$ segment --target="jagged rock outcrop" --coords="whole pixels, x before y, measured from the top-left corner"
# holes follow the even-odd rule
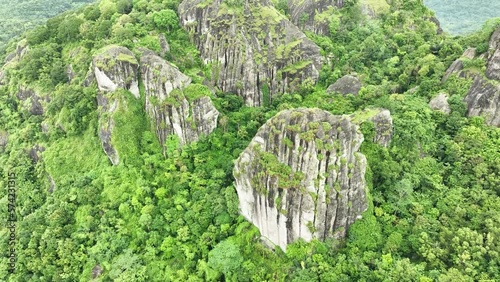
[[[45,111],[43,105],[50,101],[48,96],[42,97],[36,94],[34,90],[26,87],[20,87],[16,95],[17,99],[22,103],[20,103],[23,108],[27,109],[30,114],[35,115],[43,115]]]
[[[204,86],[198,85],[190,85],[191,79],[182,73],[175,67],[160,57],[151,52],[144,52],[140,59],[141,63],[141,75],[144,86],[146,98],[145,108],[155,127],[156,132],[163,147],[168,136],[174,134],[179,137],[180,145],[184,145],[197,140],[203,135],[207,135],[213,131],[217,125],[217,120],[219,113],[213,105],[211,99],[207,96],[210,92]]]
[[[322,240],[328,237],[341,238],[345,236],[349,226],[367,209],[366,186],[364,177],[366,166],[366,159],[359,151],[363,138],[356,125],[346,116],[335,116],[322,109],[302,109],[286,110],[279,113],[260,128],[248,147],[244,150],[236,161],[233,173],[235,178],[241,213],[244,217],[258,227],[262,236],[285,250],[287,245],[300,238],[309,241],[314,238]]]
[[[160,34],[159,37],[159,42],[161,50],[160,54],[162,57],[166,55],[166,54],[170,52],[170,47],[166,38],[163,34]]]
[[[492,35],[488,46],[496,49],[490,49],[488,53],[492,55],[487,56],[487,66],[485,75],[476,73],[474,75],[474,81],[468,93],[464,99],[468,107],[467,116],[483,116],[488,124],[499,127],[500,125],[500,28],[498,28]]]
[[[444,93],[439,93],[437,96],[432,99],[431,100],[429,103],[429,107],[434,110],[440,111],[446,114],[449,114],[451,111],[448,101],[448,96]]]
[[[8,54],[4,60],[3,65],[0,69],[0,85],[4,85],[6,83],[5,80],[5,73],[6,69],[14,65],[18,62],[28,53],[29,49],[29,45],[28,45],[26,40],[20,40],[16,46],[16,50]]]
[[[199,50],[204,61],[212,65],[212,83],[220,88],[224,92],[233,92],[242,96],[247,106],[259,106],[270,102],[276,93],[291,92],[297,89],[303,81],[309,79],[315,82],[318,78],[322,63],[319,47],[310,40],[293,24],[273,7],[269,1],[263,0],[244,0],[244,5],[233,5],[231,1],[218,0],[214,1],[194,0],[184,0],[179,7],[179,12],[181,24],[193,37],[194,42]]]
[[[125,96],[115,92],[120,89],[124,89],[130,91],[137,99],[140,98],[138,83],[138,71],[139,65],[133,53],[125,47],[110,45],[100,50],[97,54],[93,56],[92,65],[93,76],[97,82],[99,92],[97,96],[99,123],[98,135],[101,141],[103,149],[113,165],[118,165],[120,161],[119,153],[113,144],[112,139],[112,134],[115,127],[115,122],[113,116],[117,113],[120,108],[126,107]]]
[[[112,134],[115,127],[115,122],[113,118],[114,114],[118,111],[120,103],[126,102],[118,95],[111,97],[102,93],[97,94],[98,109],[99,127],[98,131],[98,135],[101,141],[101,144],[105,153],[113,165],[118,165],[120,161],[119,154],[112,142]]]
[[[307,30],[318,34],[325,35],[329,35],[329,18],[334,12],[336,8],[341,8],[344,4],[344,0],[288,0],[288,7],[291,21],[296,25],[303,30]]]
[[[483,116],[488,124],[495,126],[500,126],[500,86],[496,83],[487,80],[480,75],[476,75],[470,90],[464,100],[467,104],[468,107],[467,116]]]
[[[124,47],[114,45],[110,45],[100,50],[98,54],[93,57],[92,68],[99,90],[103,92],[113,92],[120,88],[128,90],[137,98],[139,98],[138,78],[138,71],[139,65],[134,55],[131,51]]]
[[[393,122],[392,117],[389,110],[385,109],[379,109],[377,114],[368,119],[374,124],[375,128],[375,135],[373,138],[373,142],[378,144],[384,147],[388,147],[392,139],[393,131]]]
[[[437,30],[437,34],[441,34],[443,33],[443,29],[442,29],[439,21],[437,17],[433,16],[429,18],[429,22],[430,21],[436,25]]]
[[[365,122],[371,122],[374,127],[374,134],[372,140],[372,142],[376,143],[384,147],[388,147],[392,141],[393,131],[393,122],[391,114],[389,110],[381,108],[368,108],[361,111],[356,112],[350,115],[351,120],[356,124],[360,125]]]
[[[486,77],[490,79],[496,80],[500,80],[500,48],[497,48],[488,60],[488,62],[486,70]]]
[[[462,55],[459,59],[455,60],[452,64],[447,70],[441,81],[443,83],[453,74],[458,74],[462,77],[466,76],[462,72],[462,71],[464,67],[462,59],[472,59],[475,57],[476,53],[476,49],[474,48],[468,48]]]
[[[355,76],[351,75],[345,75],[339,79],[333,84],[328,87],[326,91],[328,92],[326,93],[339,93],[343,95],[351,94],[358,95],[359,92],[361,88],[361,83],[359,79]]]

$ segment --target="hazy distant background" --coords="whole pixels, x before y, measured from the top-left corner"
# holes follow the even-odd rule
[[[500,0],[423,0],[427,7],[434,11],[441,24],[443,30],[453,35],[457,35],[469,33],[480,29],[486,20],[495,17],[500,17]]]
[[[0,50],[4,49],[4,44],[11,38],[44,22],[49,18],[68,10],[82,5],[88,3],[95,2],[95,0],[0,0]]]

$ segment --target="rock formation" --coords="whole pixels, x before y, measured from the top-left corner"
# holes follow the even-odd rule
[[[242,6],[233,4],[229,1],[219,0],[215,1],[193,0],[184,0],[179,7],[179,12],[181,23],[188,32],[192,34],[194,42],[199,50],[204,61],[212,65],[212,82],[224,92],[233,92],[242,96],[247,106],[259,106],[270,102],[275,94],[287,91],[291,92],[297,89],[301,83],[307,79],[317,81],[321,64],[320,48],[310,40],[293,24],[273,7],[269,1],[263,0],[245,0]]]
[[[4,64],[3,65],[0,69],[0,85],[4,85],[6,83],[5,80],[5,70],[10,67],[14,65],[18,62],[27,54],[29,50],[29,46],[26,41],[27,40],[22,40],[16,45],[16,50],[8,54],[4,60]]]
[[[434,110],[440,111],[446,114],[449,114],[451,111],[448,101],[448,96],[444,93],[439,93],[437,96],[432,99],[431,100],[429,103],[429,107]]]
[[[259,130],[248,147],[244,150],[236,161],[233,172],[242,215],[259,228],[261,235],[285,250],[287,245],[300,238],[309,241],[314,238],[322,240],[328,237],[341,238],[345,236],[348,228],[367,208],[365,177],[366,159],[359,151],[363,138],[356,125],[347,116],[335,116],[321,109],[301,109],[282,111],[268,121]]]
[[[141,59],[141,75],[145,90],[146,100],[145,108],[155,127],[156,132],[163,147],[168,135],[174,134],[178,136],[181,144],[182,145],[198,140],[201,135],[207,135],[213,131],[217,125],[217,120],[219,113],[212,104],[211,99],[207,96],[210,92],[204,86],[198,85],[190,85],[191,79],[182,73],[175,67],[160,57],[150,52],[143,52]]]
[[[30,114],[35,115],[43,115],[45,111],[44,106],[49,100],[48,96],[41,97],[35,93],[35,91],[29,88],[25,87],[20,87],[16,95],[17,99],[19,99],[21,106],[27,110]]]
[[[384,109],[380,109],[377,114],[376,114],[368,120],[374,123],[375,129],[375,135],[372,141],[384,147],[388,147],[392,139],[393,129],[393,123],[391,115],[389,110]]]
[[[467,95],[464,99],[468,107],[467,116],[483,116],[488,124],[495,126],[500,126],[500,86],[489,81],[480,75],[476,75],[474,79],[473,84]]]
[[[356,77],[352,75],[345,75],[336,81],[334,84],[330,85],[327,89],[327,93],[339,93],[343,95],[351,94],[358,95],[359,92],[361,88],[361,84],[360,80]]]
[[[452,64],[447,70],[441,81],[443,83],[453,74],[458,74],[462,77],[466,75],[460,72],[462,71],[464,67],[462,59],[472,59],[475,57],[476,53],[476,49],[474,48],[468,48],[462,55],[459,59],[455,60]]]
[[[139,65],[134,55],[131,51],[124,47],[114,45],[110,45],[102,49],[98,54],[93,57],[92,65],[92,69],[100,91],[105,92],[113,92],[119,88],[128,90],[137,98],[139,98],[139,92],[137,76]]]
[[[487,66],[485,74],[475,73],[473,83],[467,95],[463,100],[467,103],[468,109],[467,116],[483,116],[488,124],[499,127],[500,125],[500,48],[500,27],[492,35],[488,46],[495,49],[489,49],[489,56],[487,56]]]
[[[112,140],[112,134],[115,127],[114,114],[122,107],[126,107],[125,98],[118,93],[113,93],[119,89],[124,89],[129,91],[137,98],[139,98],[138,78],[138,71],[139,65],[133,53],[125,47],[112,45],[104,48],[96,55],[92,59],[92,69],[99,91],[97,96],[99,121],[99,129],[98,134],[102,144],[103,149],[113,165],[118,165],[120,161],[119,154],[113,145]]]
[[[329,16],[331,16],[336,8],[341,8],[345,4],[343,0],[289,0],[288,3],[288,7],[291,21],[301,29],[310,31],[318,34],[325,35],[329,35]]]

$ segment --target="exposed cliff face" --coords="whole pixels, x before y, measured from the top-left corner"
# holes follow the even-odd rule
[[[288,5],[291,21],[301,29],[310,31],[318,34],[327,35],[329,32],[329,24],[328,17],[334,12],[335,8],[341,8],[344,4],[343,0],[289,0]]]
[[[352,75],[345,75],[336,81],[334,84],[330,85],[327,89],[327,93],[339,93],[343,95],[351,94],[358,95],[359,92],[361,88],[361,84],[360,80],[356,77]]]
[[[441,81],[443,83],[453,74],[458,74],[462,77],[466,75],[462,73],[464,66],[462,60],[465,59],[472,59],[475,57],[476,53],[476,49],[474,48],[468,48],[462,55],[459,59],[455,60],[452,64],[447,70]]]
[[[175,67],[160,57],[150,52],[145,52],[141,58],[141,75],[145,90],[146,100],[145,108],[154,125],[161,144],[164,145],[168,135],[174,134],[179,137],[180,143],[182,145],[198,140],[201,135],[207,135],[213,131],[216,127],[219,113],[213,105],[205,90],[202,86],[190,86],[191,80],[189,77],[183,74]],[[191,95],[186,95],[188,91]]]
[[[393,131],[393,122],[392,117],[389,110],[384,109],[380,109],[378,113],[369,119],[374,124],[375,128],[375,134],[373,142],[377,143],[384,147],[388,147],[392,139]]]
[[[366,159],[359,151],[363,138],[357,127],[347,116],[336,116],[319,109],[302,109],[281,111],[259,129],[258,133],[236,161],[234,171],[241,212],[248,220],[257,226],[264,237],[285,250],[287,245],[300,238],[308,241],[314,238],[323,239],[330,237],[344,237],[350,224],[360,217],[367,207],[365,178]]]
[[[139,98],[138,78],[138,63],[133,53],[125,47],[111,45],[106,47],[93,57],[92,65],[92,69],[100,91],[105,92],[112,92],[120,88],[128,90],[137,98]]]
[[[431,109],[440,111],[446,114],[449,114],[451,111],[448,101],[448,96],[444,93],[440,93],[429,102],[429,106]]]
[[[468,106],[467,116],[483,116],[488,124],[495,126],[500,126],[500,29],[497,29],[492,36],[489,43],[489,47],[495,49],[490,49],[487,61],[487,66],[485,76],[481,74],[475,74],[473,84],[467,95],[464,99]]]
[[[489,81],[478,74],[474,80],[473,84],[467,95],[464,99],[468,106],[467,116],[483,116],[488,124],[495,126],[500,126],[500,87],[499,85]]]
[[[211,63],[213,68],[212,82],[224,92],[233,92],[243,97],[247,106],[259,106],[269,102],[276,93],[295,90],[306,79],[317,81],[321,67],[320,48],[307,38],[299,29],[276,10],[269,1],[261,0],[245,0],[244,7],[232,7],[229,1],[218,0],[214,1],[194,0],[184,0],[179,7],[180,20],[185,29],[192,34],[195,43],[206,63]]]
[[[116,92],[119,89],[124,89],[129,91],[137,98],[139,98],[138,78],[138,63],[132,52],[124,47],[111,45],[106,47],[93,57],[92,66],[93,74],[100,90],[97,99],[98,104],[99,126],[98,134],[102,144],[103,149],[113,165],[118,165],[120,161],[119,153],[113,145],[112,139],[112,135],[115,124],[113,117],[121,107],[126,107],[126,103],[122,93]]]

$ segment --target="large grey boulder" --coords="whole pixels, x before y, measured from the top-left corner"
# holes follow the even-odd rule
[[[246,106],[260,106],[270,102],[277,93],[298,91],[302,82],[309,80],[313,82],[317,81],[322,64],[322,60],[319,47],[306,37],[304,33],[273,7],[270,1],[264,0],[244,0],[243,5],[234,5],[229,1],[184,0],[179,6],[179,13],[182,26],[191,34],[203,60],[212,66],[212,84],[218,87],[221,91],[236,93],[244,99]]]
[[[437,96],[432,99],[431,100],[429,103],[429,107],[434,110],[440,111],[446,114],[449,114],[451,111],[448,101],[448,97],[447,94],[443,93],[439,93]]]
[[[285,251],[287,245],[301,238],[308,242],[314,238],[322,240],[329,237],[342,238],[346,235],[348,228],[367,208],[366,185],[364,176],[366,167],[366,159],[359,151],[363,138],[356,125],[347,116],[335,116],[323,110],[302,108],[282,111],[265,123],[236,161],[233,173],[235,180],[241,214],[258,228],[262,236]]]
[[[500,126],[500,86],[484,78],[480,75],[476,75],[470,90],[464,100],[467,104],[468,107],[467,116],[483,116],[488,124],[495,126]]]
[[[219,113],[213,105],[211,99],[206,95],[210,93],[204,86],[198,85],[191,85],[191,79],[182,73],[174,66],[160,57],[151,52],[143,52],[141,59],[141,76],[145,91],[145,105],[146,111],[153,123],[158,137],[162,146],[165,145],[166,140],[169,135],[176,135],[179,139],[181,146],[198,140],[203,135],[207,135],[213,131],[217,125],[217,120]],[[189,91],[189,95],[185,94]]]
[[[328,87],[326,91],[328,92],[326,93],[339,93],[343,95],[351,94],[358,95],[359,92],[362,86],[360,81],[356,76],[350,75],[345,75],[339,79],[333,84]]]

